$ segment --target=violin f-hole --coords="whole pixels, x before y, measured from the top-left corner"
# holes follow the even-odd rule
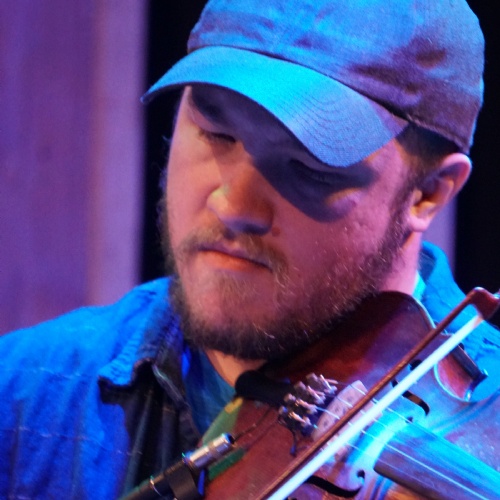
[[[419,407],[423,410],[425,417],[430,413],[430,408],[429,404],[416,394],[408,390],[403,393],[402,397],[413,403]],[[417,359],[413,361],[408,365],[409,371],[414,370],[422,361]],[[394,388],[398,383],[397,379],[393,379],[391,384]],[[415,420],[411,416],[406,419],[410,421]]]

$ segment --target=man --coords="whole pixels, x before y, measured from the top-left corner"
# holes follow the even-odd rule
[[[483,41],[478,22],[463,0],[432,3],[432,7],[410,0],[353,1],[212,0],[189,38],[189,55],[165,75],[146,95],[146,101],[171,88],[182,89],[167,167],[164,225],[165,245],[175,264],[175,276],[137,287],[113,307],[83,309],[34,328],[1,338],[2,374],[0,496],[8,498],[117,498],[194,447],[234,392],[233,386],[240,373],[302,350],[327,334],[335,321],[356,309],[363,299],[381,290],[397,290],[418,298],[437,322],[463,297],[452,280],[442,254],[430,245],[422,249],[422,235],[438,211],[458,193],[470,174],[469,148],[482,98]],[[485,325],[466,342],[466,348],[479,367],[494,364],[500,339],[493,329]],[[465,322],[468,313],[455,320],[452,331]]]

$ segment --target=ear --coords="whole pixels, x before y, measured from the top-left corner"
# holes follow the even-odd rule
[[[413,192],[412,204],[410,208],[409,223],[412,230],[416,232],[425,232],[435,216],[444,206],[450,202],[461,189],[468,179],[471,169],[471,163],[469,158],[465,155],[461,153],[453,153],[445,157],[437,169],[433,170],[425,180]]]

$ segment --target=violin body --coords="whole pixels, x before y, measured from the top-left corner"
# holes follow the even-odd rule
[[[420,455],[446,469],[448,458],[457,447],[483,463],[486,474],[482,480],[477,470],[479,462],[473,462],[471,467],[451,472],[472,489],[481,489],[477,481],[497,481],[500,476],[500,425],[496,424],[500,416],[500,390],[481,402],[468,403],[463,399],[475,382],[453,356],[449,355],[434,370],[423,377],[415,387],[410,398],[400,398],[363,433],[332,461],[322,467],[309,482],[298,488],[291,498],[302,499],[336,499],[347,498],[364,499],[471,498],[465,491],[462,498],[446,486],[438,486],[437,492],[433,490],[434,476],[420,468],[414,469],[399,458],[398,453],[410,454],[412,448],[421,450]],[[306,379],[308,374],[313,373],[342,382],[342,388],[357,387],[360,383],[368,390],[433,327],[426,313],[412,298],[398,292],[387,292],[363,302],[355,312],[336,326],[332,333],[291,359],[266,367],[266,375],[272,380],[288,380],[293,384]],[[276,409],[266,403],[245,395],[228,408],[229,420],[236,420],[232,428],[223,430],[238,437],[236,450],[226,461],[211,470],[205,498],[252,499],[267,498],[276,480],[297,464],[317,437],[314,432],[307,436],[284,425]],[[418,423],[418,446],[413,435],[406,438],[405,429]],[[316,427],[328,426],[328,417],[321,417]],[[389,452],[395,445],[402,449],[394,455]],[[485,495],[499,495],[490,488]],[[450,451],[446,447],[449,442],[456,444]],[[463,461],[459,454],[456,461],[461,466]],[[427,351],[431,351],[438,345],[429,345]],[[438,457],[442,448],[446,456]],[[427,432],[421,429],[432,431],[427,440]],[[423,479],[423,486],[415,479]],[[419,361],[415,359],[409,368]]]

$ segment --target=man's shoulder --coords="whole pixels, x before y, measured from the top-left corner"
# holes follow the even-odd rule
[[[465,295],[454,280],[446,256],[442,250],[431,244],[425,243],[421,253],[420,266],[420,271],[425,282],[425,290],[423,300],[424,305],[434,321],[439,322],[456,306],[462,301]],[[487,359],[494,359],[497,365],[500,354],[500,331],[489,323],[484,322],[464,340],[464,345],[468,354],[481,366],[486,369]],[[453,333],[460,328],[476,314],[474,306],[467,306],[449,326],[448,331]]]
[[[75,467],[91,474],[100,470],[118,471],[117,481],[103,487],[112,491],[120,481],[120,471],[125,469],[128,458],[130,437],[125,428],[129,402],[139,401],[143,395],[138,391],[104,390],[99,377],[101,369],[120,359],[119,367],[125,365],[124,358],[129,359],[129,373],[133,368],[137,350],[148,343],[144,339],[152,329],[147,327],[160,317],[157,311],[164,310],[168,318],[169,310],[167,300],[168,280],[158,280],[135,288],[114,304],[100,307],[85,307],[32,327],[7,334],[0,338],[0,450],[0,497],[8,485],[13,488],[19,484],[26,491],[35,492],[35,485],[45,491],[64,491],[68,493],[84,486],[73,484],[70,477],[76,471]],[[12,467],[23,472],[23,476],[11,477]],[[55,472],[48,480],[46,476],[52,466]]]
[[[129,292],[114,304],[103,306],[89,306],[80,308],[53,319],[31,327],[8,333],[0,337],[0,370],[23,366],[25,369],[32,365],[58,366],[74,364],[80,366],[86,362],[101,363],[113,357],[121,348],[135,331],[143,326],[153,308],[161,301],[166,304],[169,281],[165,279],[159,279],[136,287]]]

